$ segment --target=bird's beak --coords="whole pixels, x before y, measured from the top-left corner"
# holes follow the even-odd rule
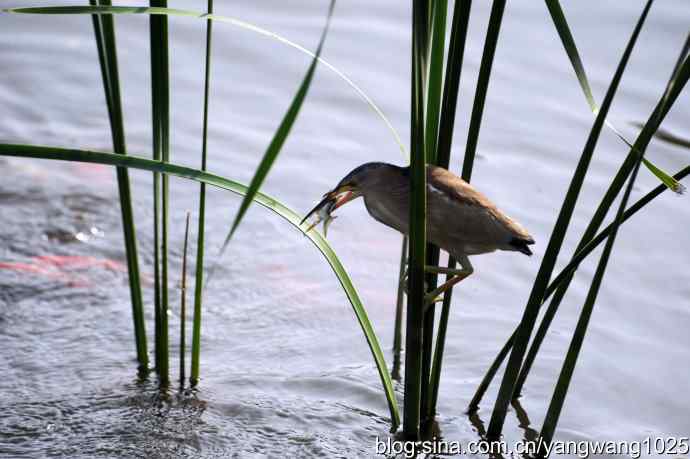
[[[360,196],[358,193],[350,188],[350,190],[346,190],[345,195],[341,195],[342,192],[337,194],[340,195],[335,199],[337,199],[333,208],[332,211],[334,211],[340,207],[348,202],[353,200]]]
[[[347,184],[335,188],[335,189],[325,194],[322,200],[305,216],[300,225],[306,221],[313,214],[318,213],[317,220],[317,224],[321,219],[326,218],[324,214],[329,215],[334,211],[346,203],[360,196],[360,194],[354,188],[352,185]]]
[[[309,217],[318,212],[327,204],[330,202],[332,202],[334,198],[330,196],[330,192],[324,196],[324,197],[311,211],[307,213],[300,223],[301,226]]]

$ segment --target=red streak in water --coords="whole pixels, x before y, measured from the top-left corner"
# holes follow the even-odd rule
[[[127,271],[127,267],[120,262],[108,259],[85,256],[44,255],[40,256],[31,257],[29,262],[0,262],[0,270],[6,270],[33,274],[65,282],[71,286],[85,286],[89,283],[80,275],[75,271],[94,268],[104,268],[112,271],[123,272]]]

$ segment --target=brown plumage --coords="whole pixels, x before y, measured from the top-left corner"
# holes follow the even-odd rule
[[[463,270],[450,270],[456,277],[429,294],[430,302],[438,294],[469,275],[473,270],[467,256],[491,252],[497,250],[516,251],[529,255],[533,254],[528,246],[535,242],[523,227],[498,209],[490,200],[471,185],[447,170],[434,166],[427,166],[427,240],[447,252],[461,263]],[[385,163],[376,162],[363,164],[344,177],[305,218],[317,212],[317,221],[309,229],[325,218],[325,227],[332,218],[331,213],[344,204],[361,196],[370,215],[376,220],[405,234],[409,234],[409,212],[410,186],[409,167],[400,167]]]
[[[519,251],[531,256],[528,246],[535,241],[524,228],[498,209],[490,200],[471,185],[445,169],[429,165],[427,169],[427,239],[457,258],[463,255],[474,255],[498,250]],[[405,234],[409,233],[409,200],[410,192],[408,167],[400,167],[385,163],[367,163],[351,171],[325,198],[307,217],[329,203],[329,213],[346,203],[360,196],[364,198],[366,208],[372,217],[378,221]]]
[[[529,255],[533,254],[527,245],[535,243],[525,228],[502,212],[485,196],[468,183],[447,170],[434,166],[427,166],[427,175],[428,231],[430,240],[440,239],[438,246],[444,248],[443,240],[447,231],[442,231],[437,235],[434,229],[448,219],[447,210],[456,208],[458,214],[462,214],[462,218],[458,215],[458,221],[451,219],[455,231],[456,239],[463,240],[467,243],[465,254],[470,255],[489,252],[495,250],[516,250]],[[438,192],[440,199],[449,201],[444,205],[439,204],[438,200],[433,197]]]

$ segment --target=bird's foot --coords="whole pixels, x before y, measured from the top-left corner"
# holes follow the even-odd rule
[[[427,307],[439,301],[439,298],[442,302],[442,295],[451,288],[455,285],[468,277],[473,272],[470,270],[460,270],[458,274],[452,277],[439,287],[430,292],[425,295],[425,303]]]

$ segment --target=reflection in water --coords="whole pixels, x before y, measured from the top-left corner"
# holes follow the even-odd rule
[[[518,399],[513,399],[511,404],[515,411],[516,416],[518,420],[518,426],[523,432],[523,444],[528,444],[537,440],[539,436],[539,432],[531,427],[529,417],[526,411],[522,406]],[[467,413],[468,420],[474,428],[480,439],[486,441],[486,431],[484,422],[479,415],[479,410],[472,410]],[[503,457],[500,453],[490,453],[489,457],[498,459]],[[531,456],[523,453],[523,457],[527,458]]]
[[[475,428],[477,433],[480,438],[484,439],[486,435],[485,425],[479,415],[478,410],[468,412],[468,418],[473,427]]]
[[[523,438],[525,441],[525,443],[533,441],[537,439],[539,435],[538,431],[530,427],[530,421],[527,413],[522,406],[518,399],[513,399],[511,404],[515,410],[516,415],[519,423],[519,428],[523,430],[524,434]]]
[[[492,459],[503,459],[503,455],[499,451],[494,451],[497,447],[498,444],[491,445],[486,439],[486,432],[484,423],[482,419],[480,418],[478,410],[474,410],[467,413],[468,418],[470,422],[475,429],[477,433],[480,441],[484,442],[484,446],[488,452],[488,457]]]

